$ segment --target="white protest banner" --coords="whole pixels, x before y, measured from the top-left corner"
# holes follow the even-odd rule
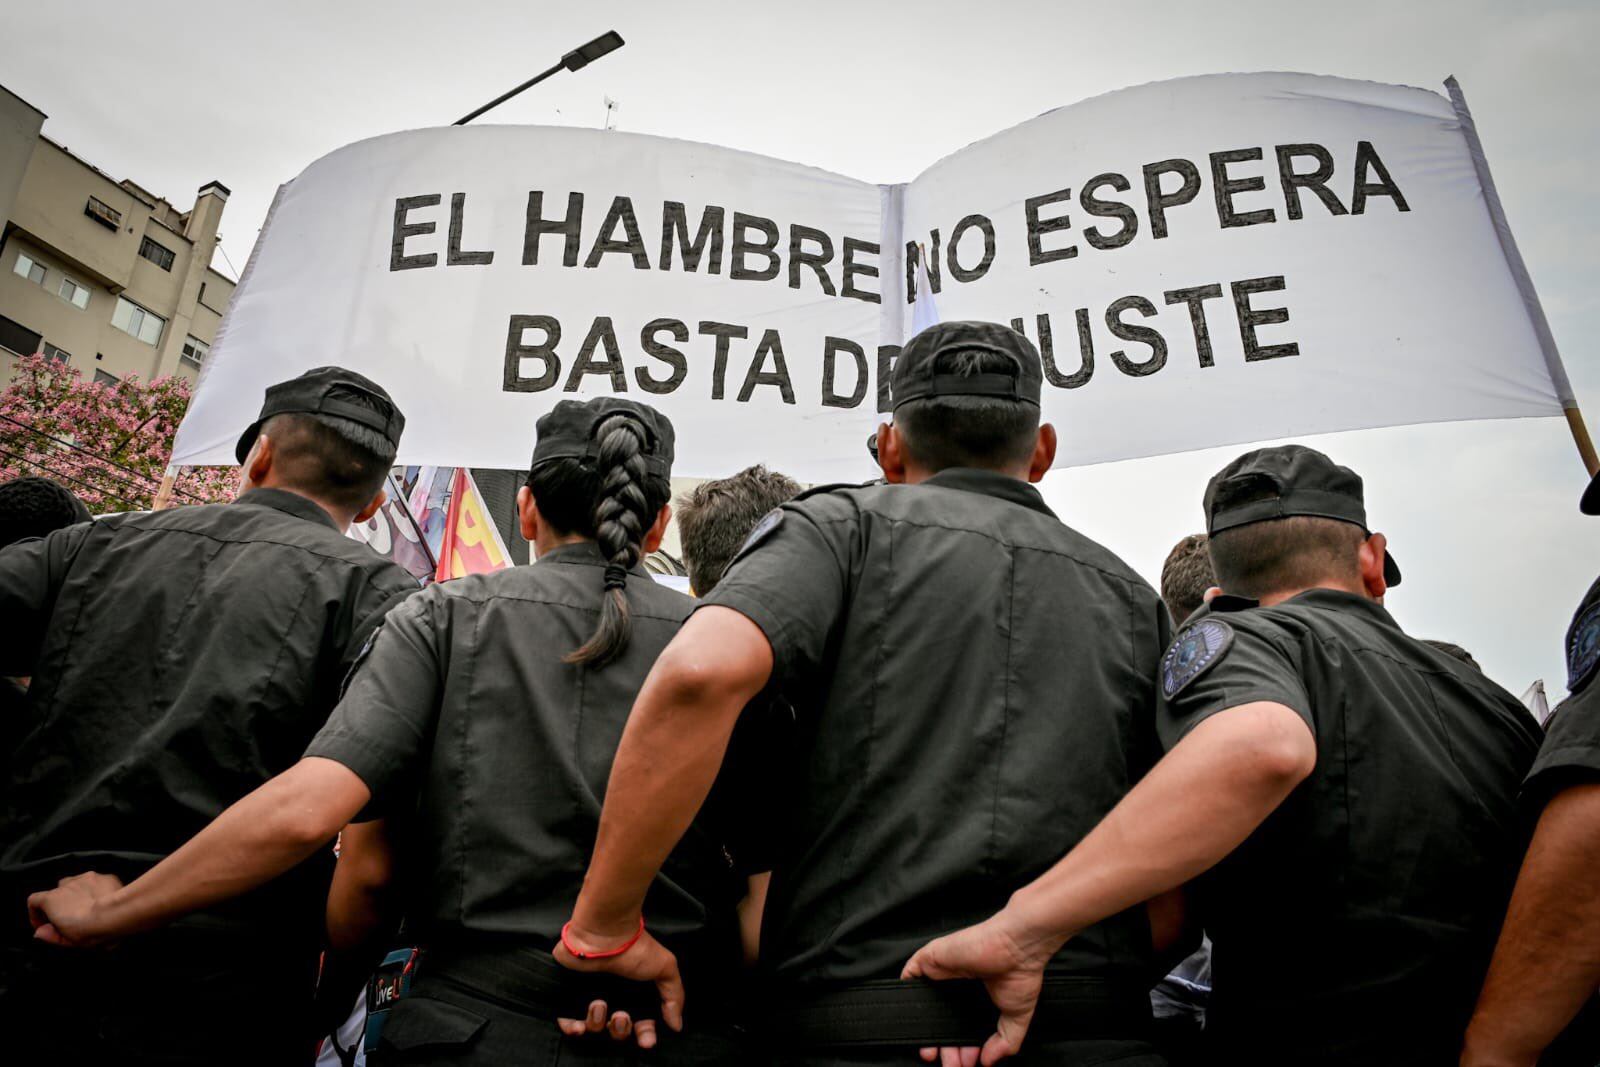
[[[1500,210],[1463,104],[1426,90],[1293,73],[1201,76],[1123,90],[1051,112],[959,151],[906,185],[883,187],[734,150],[609,131],[491,126],[412,131],[350,145],[318,161],[281,190],[236,295],[175,448],[175,464],[230,463],[238,429],[253,419],[266,385],[316,365],[339,362],[385,383],[409,417],[399,462],[517,468],[528,462],[536,417],[564,397],[626,394],[662,408],[679,430],[678,474],[715,477],[760,460],[807,482],[872,476],[863,441],[888,405],[885,372],[912,324],[916,279],[924,269],[943,319],[985,318],[1017,324],[1046,354],[1044,414],[1061,431],[1060,465],[1091,463],[1262,439],[1429,421],[1560,415],[1573,396]]]

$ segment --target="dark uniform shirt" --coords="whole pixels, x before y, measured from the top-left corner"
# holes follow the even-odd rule
[[[0,795],[0,876],[5,884],[8,927],[24,924],[19,896],[90,868],[131,879],[181,845],[239,798],[294,764],[331,709],[346,667],[384,611],[418,587],[404,571],[338,531],[328,513],[304,497],[283,490],[257,489],[235,502],[108,517],[0,550],[0,674],[32,675],[21,737],[7,758]],[[320,898],[311,888],[327,865],[319,862],[224,910],[258,921],[296,922],[315,935]]]
[[[759,625],[773,648],[773,686],[797,714],[786,789],[777,799],[773,876],[762,933],[762,964],[781,982],[893,980],[916,949],[933,937],[983,919],[1005,904],[1009,894],[1050,867],[1100,821],[1147,768],[1154,753],[1155,671],[1171,625],[1155,592],[1113,554],[1060,523],[1032,485],[994,473],[952,468],[918,485],[875,485],[806,495],[765,519],[706,602],[735,609]],[[1149,927],[1142,909],[1113,918],[1070,942],[1052,966],[1052,973],[1142,978],[1148,986]]]
[[[1569,697],[1558,706],[1547,725],[1547,735],[1526,784],[1526,796],[1533,806],[1540,807],[1555,791],[1575,783],[1600,781],[1600,685],[1594,681],[1600,673],[1600,579],[1590,588],[1575,615],[1567,635],[1565,650],[1569,672]]]
[[[358,774],[374,793],[367,817],[410,816],[405,894],[408,929],[421,944],[437,948],[494,934],[505,948],[523,944],[549,950],[572,911],[591,855],[613,758],[636,695],[653,663],[690,613],[693,601],[635,569],[627,581],[632,636],[622,656],[598,671],[562,662],[563,655],[587,641],[597,621],[605,560],[592,542],[562,546],[529,565],[434,585],[391,614],[365,654],[337,708],[305,754],[337,760]],[[723,842],[700,818],[669,859],[643,907],[653,933],[683,956],[686,972],[707,961],[731,971],[739,957],[735,906],[745,887]]]
[[[1220,1061],[1232,1064],[1453,1065],[1501,921],[1520,852],[1515,793],[1538,747],[1538,726],[1517,701],[1474,668],[1405,635],[1382,606],[1360,595],[1318,588],[1270,608],[1223,610],[1220,603],[1180,632],[1173,651],[1187,648],[1197,627],[1209,627],[1210,659],[1188,678],[1164,664],[1166,692],[1159,722],[1163,744],[1172,748],[1198,723],[1225,709],[1257,701],[1280,703],[1302,716],[1317,738],[1316,769],[1248,840],[1196,883],[1194,900],[1213,942],[1213,991],[1206,1032]]]

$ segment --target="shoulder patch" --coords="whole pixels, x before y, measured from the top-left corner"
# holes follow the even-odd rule
[[[1566,652],[1568,673],[1567,688],[1575,694],[1592,679],[1600,662],[1600,601],[1591,605],[1575,619],[1568,633]]]
[[[1227,622],[1207,616],[1181,630],[1164,656],[1161,666],[1161,682],[1164,695],[1170,700],[1225,656],[1234,639],[1234,630]]]

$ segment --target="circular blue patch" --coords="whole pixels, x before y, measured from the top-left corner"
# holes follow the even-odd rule
[[[1229,624],[1219,619],[1206,617],[1184,628],[1163,657],[1161,672],[1163,693],[1169,701],[1223,657],[1231,646],[1235,633]]]
[[[1591,679],[1600,660],[1600,602],[1592,605],[1575,619],[1569,632],[1567,642],[1568,690],[1575,693]]]

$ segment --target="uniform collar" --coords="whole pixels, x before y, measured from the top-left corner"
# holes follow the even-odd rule
[[[970,468],[946,468],[921,483],[985,495],[1010,502],[1051,517],[1056,518],[1035,486],[1025,481],[992,471]]]
[[[1382,605],[1367,597],[1345,591],[1325,588],[1313,588],[1273,606],[1304,605],[1356,614],[1364,614],[1375,621],[1392,628],[1399,629],[1398,624]],[[1243,598],[1231,598],[1238,601]]]
[[[602,568],[606,566],[608,561],[602,554],[597,542],[589,540],[559,546],[537,558],[536,564],[553,563],[587,566]],[[643,553],[640,562],[630,569],[630,573],[649,579],[650,575],[643,565]]]
[[[276,488],[256,488],[243,493],[234,502],[238,504],[247,504],[267,507],[309,521],[318,522],[339,533],[338,526],[330,514],[319,505],[305,497],[290,491]]]

